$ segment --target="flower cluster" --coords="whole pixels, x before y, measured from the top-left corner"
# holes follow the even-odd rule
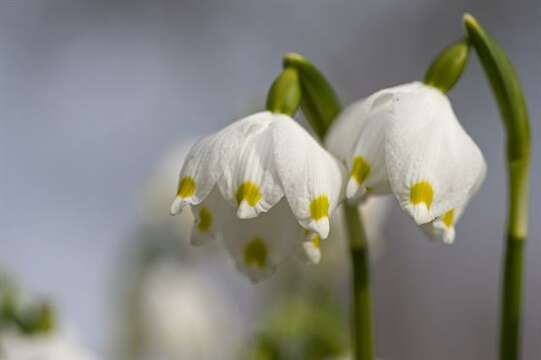
[[[371,195],[393,193],[401,206],[429,235],[442,238],[445,243],[452,243],[455,236],[454,225],[470,199],[477,191],[485,176],[486,166],[480,150],[460,125],[446,96],[438,89],[419,82],[415,82],[379,91],[345,109],[333,124],[326,139],[326,150],[290,116],[266,111],[249,116],[196,143],[190,151],[180,173],[177,195],[171,207],[171,213],[176,214],[189,204],[196,219],[192,234],[192,244],[200,244],[209,239],[222,238],[240,270],[255,282],[273,273],[275,266],[291,254],[299,253],[294,247],[302,248],[304,257],[315,263],[321,259],[320,240],[329,236],[329,217],[342,199],[342,191],[351,202]],[[348,176],[339,159],[350,171]]]

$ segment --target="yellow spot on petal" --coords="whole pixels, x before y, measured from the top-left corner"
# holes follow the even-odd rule
[[[441,217],[442,222],[444,223],[447,228],[451,228],[453,226],[454,222],[455,212],[454,214],[454,209],[452,209],[448,211]]]
[[[195,193],[196,189],[196,184],[193,178],[188,176],[186,177],[185,177],[180,180],[177,193],[180,198],[183,199],[191,197]]]
[[[260,201],[261,197],[261,193],[258,185],[252,182],[248,181],[243,183],[237,190],[236,195],[237,204],[240,205],[242,201],[246,201],[252,208]]]
[[[433,189],[429,182],[425,181],[421,181],[413,185],[410,190],[410,200],[413,205],[418,205],[416,204],[424,203],[428,209],[431,207],[433,200]]]
[[[312,242],[315,248],[319,249],[320,247],[320,245],[321,239],[319,235],[317,235],[313,237]]]
[[[358,156],[353,159],[353,164],[351,173],[351,177],[355,179],[358,184],[360,185],[365,181],[368,176],[370,172],[371,168],[368,162],[361,156]]]
[[[321,195],[313,200],[310,204],[310,215],[312,219],[317,221],[323,218],[324,218],[328,217],[329,207],[329,200],[327,195]]]
[[[197,225],[198,230],[203,233],[208,231],[211,229],[212,225],[213,218],[212,215],[208,209],[204,207],[202,207],[199,211],[199,221]]]
[[[267,262],[268,251],[267,247],[261,238],[257,237],[253,239],[244,246],[243,256],[245,265],[249,267],[256,267],[261,269],[265,267]]]

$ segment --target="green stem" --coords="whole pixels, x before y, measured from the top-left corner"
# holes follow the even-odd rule
[[[509,235],[507,241],[507,245],[505,257],[503,278],[502,295],[501,330],[500,337],[500,359],[505,360],[514,360],[519,359],[520,337],[521,304],[522,300],[522,280],[524,247],[524,241],[521,239],[517,239]]]
[[[499,108],[507,136],[507,157],[509,177],[509,201],[508,224],[501,299],[500,360],[516,360],[520,358],[520,330],[522,299],[523,265],[527,234],[528,212],[528,188],[530,145],[529,120],[526,103],[518,77],[506,54],[471,15],[467,14],[463,18],[469,41],[475,49],[489,81]]]
[[[352,263],[353,287],[352,291],[353,297],[353,321],[352,340],[355,360],[374,360],[373,339],[372,310],[372,300],[370,287],[369,268],[369,252],[364,227],[357,207],[344,204],[344,210],[349,240]]]
[[[369,258],[367,241],[360,213],[356,207],[344,204],[344,209],[347,226],[352,262],[352,278],[353,286],[352,293],[353,297],[352,344],[355,360],[374,360],[372,320],[372,310],[369,274]],[[284,67],[294,68],[298,71],[301,82],[302,92],[301,109],[313,129],[322,141],[326,134],[340,110],[340,103],[333,88],[323,74],[317,68],[301,55],[291,53],[284,56]]]
[[[510,185],[510,196],[508,228],[503,273],[501,313],[500,348],[500,360],[516,360],[520,358],[520,336],[523,280],[523,264],[526,241],[527,217],[528,200],[527,196],[528,182],[528,161],[513,161],[509,160]]]

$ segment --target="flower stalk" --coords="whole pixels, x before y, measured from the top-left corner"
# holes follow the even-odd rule
[[[353,331],[352,335],[353,343],[353,350],[356,360],[365,360],[374,359],[372,323],[372,300],[370,284],[369,267],[369,253],[365,230],[357,207],[345,204],[344,210],[352,260],[353,274]]]
[[[469,42],[475,49],[489,81],[500,111],[507,137],[507,161],[509,176],[509,202],[507,234],[503,274],[501,310],[500,349],[500,360],[515,360],[520,358],[520,335],[522,304],[522,292],[524,256],[527,233],[528,211],[528,188],[530,145],[529,122],[526,104],[523,93],[517,74],[504,52],[471,15],[465,14],[464,23]]]
[[[372,313],[372,299],[369,272],[369,251],[361,215],[355,205],[344,204],[343,209],[346,221],[352,265],[352,280],[353,284],[352,295],[352,347],[355,360],[374,360]],[[302,92],[301,108],[309,123],[320,139],[324,139],[330,126],[341,109],[339,101],[332,87],[322,73],[302,56],[297,54],[287,54],[284,58],[284,68],[295,68],[299,73]]]

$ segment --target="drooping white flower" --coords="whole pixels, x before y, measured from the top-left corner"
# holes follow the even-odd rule
[[[272,272],[276,265],[293,252],[292,247],[301,245],[300,239],[310,242],[305,253],[315,263],[320,259],[319,240],[328,237],[330,216],[340,201],[344,170],[337,160],[318,144],[313,137],[288,116],[265,111],[258,113],[237,121],[213,135],[206,137],[194,145],[190,151],[180,173],[177,195],[171,207],[171,214],[177,214],[185,206],[190,205],[196,219],[192,234],[192,244],[200,244],[215,237],[223,237],[227,248],[234,257],[238,267],[254,281],[264,278]]]
[[[82,346],[71,336],[58,332],[29,335],[22,334],[15,330],[9,330],[0,333],[0,359],[9,360],[96,360],[100,359]]]
[[[373,194],[394,193],[400,205],[419,225],[425,224],[429,233],[440,236],[448,243],[454,240],[454,225],[469,200],[477,191],[485,177],[486,165],[481,151],[460,125],[448,99],[440,90],[419,82],[415,82],[379,91],[365,99],[351,105],[341,114],[331,129],[326,141],[327,148],[347,165],[350,172],[346,193],[347,197],[351,199]]]

